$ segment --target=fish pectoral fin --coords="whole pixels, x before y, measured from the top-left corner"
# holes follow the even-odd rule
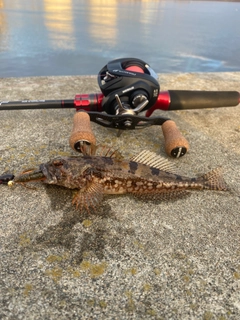
[[[81,211],[85,208],[88,212],[89,214],[91,208],[95,211],[102,201],[103,197],[103,192],[102,185],[98,183],[92,182],[85,190],[81,190],[77,192],[72,201],[72,204],[76,205],[77,209]]]
[[[158,201],[175,200],[186,196],[191,194],[191,193],[185,190],[180,189],[170,190],[166,190],[168,189],[164,190],[154,191],[149,191],[133,192],[132,195],[137,198],[141,200],[146,200],[144,201],[153,200],[151,201],[155,200]]]

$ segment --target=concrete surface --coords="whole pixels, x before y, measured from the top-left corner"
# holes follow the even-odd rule
[[[168,112],[160,111],[153,113],[172,117],[190,143],[191,149],[183,158],[170,160],[176,164],[178,172],[192,176],[222,165],[225,179],[233,191],[225,193],[209,191],[192,193],[190,197],[172,202],[153,203],[139,201],[126,196],[106,198],[98,215],[81,215],[71,206],[72,191],[58,187],[38,185],[36,190],[17,186],[12,189],[1,185],[0,210],[0,319],[205,319],[240,319],[240,119],[240,106],[214,109]],[[0,111],[1,144],[0,149],[0,172],[21,172],[58,155],[74,154],[68,144],[74,110],[31,110],[25,111]],[[0,79],[0,100],[45,99],[73,99],[76,93],[99,92],[96,77],[41,77],[37,78],[17,78]],[[93,124],[93,128],[99,143],[108,143],[121,150],[124,156],[134,155],[144,149],[159,153],[165,157],[161,127],[152,127],[144,130],[124,132],[120,138],[116,138],[116,132]],[[173,89],[226,90],[240,91],[240,73],[215,73],[211,74],[159,74],[161,90]]]

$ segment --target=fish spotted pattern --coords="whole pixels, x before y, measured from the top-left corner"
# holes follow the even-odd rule
[[[113,156],[90,156],[64,157],[55,159],[40,165],[39,169],[25,173],[15,177],[14,182],[18,183],[36,180],[42,180],[44,183],[56,185],[79,190],[73,199],[73,203],[81,212],[84,208],[89,212],[91,208],[95,210],[101,203],[105,194],[130,194],[140,199],[147,200],[169,200],[181,197],[187,195],[189,190],[200,190],[207,189],[223,191],[229,190],[222,177],[220,169],[216,169],[200,177],[190,178],[173,173],[170,162],[149,151],[143,151],[137,156],[129,160],[123,160]]]

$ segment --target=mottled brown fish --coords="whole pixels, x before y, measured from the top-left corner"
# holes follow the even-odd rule
[[[172,172],[170,162],[149,151],[144,151],[130,160],[122,160],[117,157],[110,156],[86,156],[57,158],[46,163],[40,165],[39,169],[21,174],[14,179],[13,183],[22,183],[30,181],[42,180],[44,183],[56,185],[79,190],[73,199],[73,203],[81,210],[85,208],[88,212],[91,208],[95,209],[101,204],[104,194],[130,194],[144,200],[167,200],[177,198],[187,194],[189,190],[200,190],[207,189],[224,191],[228,190],[227,186],[222,177],[220,169],[216,169],[200,177],[192,178],[181,176]]]

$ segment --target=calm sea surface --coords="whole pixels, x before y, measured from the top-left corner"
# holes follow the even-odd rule
[[[180,1],[128,0],[0,0],[0,77],[40,76],[47,75],[77,75],[96,74],[108,61],[121,57],[136,57],[144,60],[150,64],[156,72],[199,72],[240,71],[240,1]]]

